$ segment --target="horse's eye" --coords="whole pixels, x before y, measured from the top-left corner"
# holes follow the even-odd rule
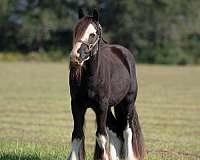
[[[91,38],[94,38],[95,36],[94,32],[93,34],[92,32],[90,35]]]

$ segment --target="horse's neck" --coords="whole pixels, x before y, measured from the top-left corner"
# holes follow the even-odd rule
[[[103,52],[100,50],[107,44],[101,39],[100,43],[99,44],[99,49],[96,55],[94,55],[90,61],[88,66],[85,68],[88,69],[88,82],[91,86],[95,86],[99,84],[100,81],[104,81],[104,78],[106,78],[104,74],[106,73],[104,71],[106,67],[104,66],[103,65],[103,55],[102,57]]]
[[[98,45],[98,50],[96,55],[94,55],[94,58],[93,56],[89,64],[90,71],[92,75],[97,74],[98,74],[99,69],[101,65],[102,58],[101,53],[101,48],[106,44],[104,40],[102,39],[100,39],[100,41]]]

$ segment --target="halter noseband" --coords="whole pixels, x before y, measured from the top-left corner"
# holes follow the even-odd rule
[[[99,39],[99,35],[98,37],[95,41],[94,43],[89,43],[85,41],[79,40],[78,42],[85,44],[88,48],[88,52],[91,52],[98,42],[100,38]]]

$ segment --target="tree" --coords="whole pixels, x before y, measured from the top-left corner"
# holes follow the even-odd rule
[[[127,47],[135,54],[138,61],[148,63],[170,63],[177,64],[200,63],[199,46],[200,36],[200,1],[194,0],[189,1],[187,0],[127,0],[120,1],[110,0],[40,0],[0,0],[0,40],[0,51],[13,50],[23,51],[24,53],[28,53],[32,51],[36,51],[39,53],[43,51],[50,53],[51,50],[62,50],[66,52],[70,50],[72,43],[72,34],[74,26],[77,21],[77,12],[79,7],[82,7],[90,12],[94,7],[99,8],[101,17],[100,18],[100,22],[103,27],[104,35],[109,42],[114,43],[119,43]]]

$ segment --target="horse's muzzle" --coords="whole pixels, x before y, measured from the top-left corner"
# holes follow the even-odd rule
[[[82,62],[86,61],[89,57],[89,50],[86,44],[81,44],[81,46],[77,51],[77,52],[79,55],[78,60]]]
[[[86,60],[87,61],[90,57],[89,54],[85,53],[83,53],[79,55],[81,56],[77,57],[76,55],[71,56],[73,55],[70,56],[70,63],[73,65],[78,65],[82,66]]]

